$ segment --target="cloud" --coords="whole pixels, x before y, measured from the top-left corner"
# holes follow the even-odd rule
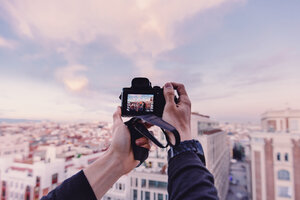
[[[56,76],[66,87],[67,88],[72,91],[78,92],[82,90],[87,87],[88,83],[88,81],[87,77],[81,74],[79,74],[79,72],[88,70],[86,69],[88,68],[82,65],[71,65],[58,69],[56,72]]]
[[[16,45],[14,41],[8,40],[0,36],[0,48],[3,47],[3,48],[7,48],[11,49],[15,48],[15,44]]]
[[[3,1],[2,6],[10,17],[16,30],[22,35],[32,39],[38,39],[57,42],[60,46],[72,43],[79,45],[84,45],[92,42],[100,38],[110,45],[120,53],[129,57],[143,74],[150,75],[160,75],[160,71],[154,73],[154,65],[158,55],[166,51],[172,50],[178,45],[174,33],[178,24],[198,13],[217,7],[225,3],[232,2],[238,2],[244,0],[192,0],[188,1],[180,0],[165,1],[155,0],[132,0],[128,1],[114,0],[109,1],[101,0],[56,0],[48,1],[26,0],[13,0],[9,1]],[[147,67],[148,71],[142,71]]]

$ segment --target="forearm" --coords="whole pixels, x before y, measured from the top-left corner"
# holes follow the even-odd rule
[[[118,161],[121,160],[117,158],[109,151],[107,151],[103,156],[98,159],[92,164],[87,168],[83,171],[87,179],[97,198],[97,199],[101,199],[102,197],[111,187],[123,174],[123,169],[121,163]]]
[[[168,184],[168,189],[169,195],[171,200],[182,200],[189,199],[187,200],[206,199],[218,199],[217,195],[217,191],[214,185],[214,180],[212,175],[206,168],[196,153],[192,152],[184,152],[173,158],[169,162],[168,175],[169,179]]]
[[[80,200],[85,199],[92,200],[96,200],[96,197],[92,189],[89,184],[89,183],[84,174],[83,171],[81,171],[67,179],[61,184],[53,190],[46,196],[42,197],[42,199],[40,200],[67,200],[65,199]]]

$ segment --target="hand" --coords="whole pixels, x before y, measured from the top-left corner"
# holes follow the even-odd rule
[[[97,199],[101,199],[102,197],[121,176],[131,171],[139,163],[134,158],[131,146],[131,142],[130,133],[127,127],[123,122],[121,116],[121,110],[119,106],[117,110],[113,116],[113,132],[114,136],[111,145],[108,150],[93,163],[83,170],[85,175],[97,198]],[[150,149],[150,144],[148,140],[144,137],[135,141],[137,145],[145,148]]]
[[[135,167],[138,165],[139,161],[134,160],[133,152],[131,146],[131,138],[130,133],[127,127],[123,122],[122,118],[121,117],[121,109],[119,106],[113,116],[113,138],[112,143],[108,150],[111,154],[112,155],[112,159],[114,159],[120,162],[120,167],[121,165],[123,174],[125,174],[129,172]],[[149,150],[150,148],[150,143],[148,139],[144,137],[137,139],[136,141],[136,145],[146,148]]]
[[[186,140],[190,140],[192,139],[190,123],[191,123],[191,103],[188,96],[184,86],[185,85],[177,83],[171,82],[173,83],[166,83],[164,87],[164,96],[166,101],[166,105],[165,105],[163,114],[162,119],[167,122],[174,126],[178,131],[180,135],[181,139],[181,142]],[[176,89],[179,96],[179,102],[176,104],[174,100],[174,96],[175,96],[174,92]],[[174,145],[175,141],[173,134],[169,134],[170,140]]]

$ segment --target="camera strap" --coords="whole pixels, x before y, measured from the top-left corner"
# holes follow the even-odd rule
[[[135,118],[139,118],[148,123],[160,127],[164,134],[165,134],[167,142],[167,145],[162,145],[153,135],[148,132],[147,135],[143,135],[146,137],[156,144],[158,146],[162,148],[166,148],[169,145],[173,147],[179,145],[180,141],[180,136],[176,128],[170,124],[165,121],[161,118],[155,115],[151,114],[147,115],[142,115]],[[168,134],[166,131],[173,133],[175,139],[175,143],[174,145],[170,142]],[[148,136],[150,137],[147,137]]]
[[[169,146],[175,146],[179,145],[180,141],[180,136],[176,128],[171,125],[155,115],[151,114],[147,114],[149,115],[143,115],[134,117],[129,120],[130,121],[125,122],[130,132],[131,136],[131,143],[133,150],[135,160],[139,160],[141,162],[138,166],[146,160],[148,156],[148,149],[143,148],[136,145],[135,142],[138,138],[145,137],[152,141],[156,145],[161,148],[165,148]],[[160,142],[152,135],[141,121],[143,121],[153,125],[159,126],[163,132],[165,136],[167,141],[167,145],[164,145]],[[173,133],[175,140],[175,144],[172,144],[169,137],[167,132],[166,131]]]

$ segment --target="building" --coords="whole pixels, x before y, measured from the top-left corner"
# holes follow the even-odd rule
[[[262,132],[251,135],[252,175],[252,181],[253,199],[258,200],[273,199],[271,200],[292,199],[300,199],[300,190],[299,192],[300,184],[300,134],[272,133],[260,133]]]
[[[137,168],[127,175],[123,177],[113,185],[112,189],[109,190],[103,198],[103,200],[125,200],[129,199],[136,200],[168,200],[167,184],[168,180],[167,171],[167,149],[161,149],[153,146],[151,151],[149,157],[143,165]],[[192,135],[194,139],[198,139],[202,144],[206,159],[206,166],[214,176],[215,180],[215,185],[218,191],[218,194],[221,200],[225,199],[227,194],[229,183],[228,179],[230,159],[229,146],[226,133],[220,130],[218,122],[212,120],[207,116],[196,113],[192,113],[191,121]],[[161,141],[165,141],[164,137],[161,133],[160,129],[154,126],[153,132]]]
[[[284,110],[268,111],[262,114],[261,122],[263,131],[268,132],[282,132],[295,133],[299,133],[300,131],[300,110],[295,110],[288,108]]]
[[[210,119],[209,116],[201,115],[197,113],[192,113],[191,124],[193,138],[197,139],[201,142],[204,152],[206,160],[206,166],[209,170],[214,176],[215,181],[215,185],[218,191],[219,199],[222,200],[226,198],[229,185],[229,180],[228,182],[230,163],[230,156],[229,141],[227,137],[227,133],[223,131],[219,128],[219,123],[216,121]]]
[[[70,124],[59,124],[51,122],[39,122],[41,123],[18,124],[0,124],[0,139],[1,143],[0,150],[0,200],[20,199],[31,200],[39,199],[45,195],[68,178],[93,162],[108,148],[111,138],[111,127],[107,124],[90,123]],[[130,173],[120,178],[112,187],[103,198],[105,200],[126,200],[130,199],[139,200],[168,200],[167,183],[168,179],[167,172],[167,149],[163,149],[153,146],[148,159],[143,165],[135,169]],[[191,124],[193,137],[201,141],[206,158],[206,165],[213,174],[215,178],[215,184],[219,193],[220,199],[225,199],[228,186],[229,153],[226,134],[218,128],[218,123],[212,120],[207,116],[193,113]],[[152,130],[157,138],[162,142],[167,142],[159,127],[151,127]]]
[[[1,186],[0,184],[1,192],[1,200],[18,199],[33,200],[40,199],[41,196],[46,194],[53,189],[66,178],[64,168],[64,159],[56,159],[54,158],[50,159],[46,158],[42,160],[41,157],[35,157],[34,158],[20,159],[15,159],[13,158],[7,159],[0,158],[0,170]],[[49,162],[46,160],[51,160]]]
[[[299,120],[300,122],[300,111],[287,109],[283,111],[277,111],[267,112],[262,115],[262,127],[264,131],[251,134],[251,156],[252,162],[251,166],[252,174],[252,194],[254,200],[267,200],[300,199],[300,139]]]

